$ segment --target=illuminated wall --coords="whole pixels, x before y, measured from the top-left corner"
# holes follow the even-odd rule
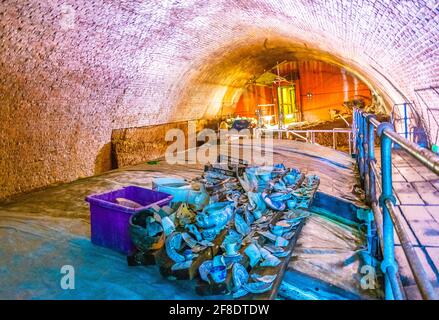
[[[300,78],[299,83],[301,90],[301,103],[304,119],[309,121],[322,119],[325,120],[330,120],[330,110],[347,111],[343,106],[343,102],[357,98],[362,98],[366,103],[370,103],[371,94],[369,88],[360,80],[350,73],[341,68],[317,61],[307,61],[305,62],[299,62]]]
[[[259,107],[270,114],[274,114],[275,108],[272,106],[268,106],[273,104],[275,96],[273,96],[273,91],[272,87],[269,87],[251,84],[244,90],[238,102],[234,111],[238,116],[256,118],[255,113],[259,105],[265,105],[260,107]]]
[[[353,74],[348,72],[342,68],[320,61],[313,60],[309,61],[290,62],[282,64],[279,68],[279,75],[292,80],[296,89],[296,105],[302,112],[302,119],[307,121],[322,120],[330,120],[330,110],[347,111],[343,104],[346,101],[360,98],[364,100],[367,105],[371,100],[371,92],[367,85],[366,85]],[[248,117],[255,117],[255,111],[258,105],[277,103],[277,99],[276,88],[254,85],[248,85],[244,90],[234,112],[238,115]],[[299,75],[297,81],[290,76],[293,72]],[[272,114],[277,114],[277,104],[272,110]],[[272,70],[273,74],[278,70]],[[277,83],[272,85],[276,87]]]
[[[326,1],[216,0],[152,0],[148,1],[122,0],[6,0],[0,2],[0,101],[1,107],[0,138],[0,199],[54,183],[69,181],[95,173],[96,162],[101,154],[107,153],[113,129],[152,125],[215,116],[221,110],[233,110],[248,80],[259,75],[280,61],[302,58],[319,59],[340,65],[371,85],[390,104],[415,99],[414,89],[439,84],[437,61],[439,16],[437,1],[355,0],[351,1],[331,0]],[[419,110],[425,114],[425,107],[418,106]]]

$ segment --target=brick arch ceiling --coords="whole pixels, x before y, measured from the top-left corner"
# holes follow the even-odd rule
[[[360,77],[381,93],[389,104],[415,99],[413,89],[439,84],[438,48],[439,44],[439,26],[438,2],[434,0],[418,1],[363,0],[343,1],[291,0],[287,1],[249,0],[75,0],[30,1],[6,0],[0,3],[0,94],[2,113],[0,152],[1,181],[26,176],[26,183],[36,186],[61,180],[65,181],[93,174],[94,162],[99,151],[109,141],[112,129],[164,123],[213,115],[222,101],[233,102],[248,79],[281,61],[301,54],[339,64]],[[25,184],[20,178],[15,184]],[[4,194],[12,191],[0,190]]]

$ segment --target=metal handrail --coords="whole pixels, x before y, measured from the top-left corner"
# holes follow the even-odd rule
[[[433,287],[428,279],[428,276],[419,259],[415,252],[413,245],[410,240],[408,235],[400,221],[401,221],[400,215],[395,209],[394,205],[391,201],[387,200],[385,204],[390,213],[392,220],[404,251],[407,257],[407,260],[410,262],[409,265],[415,278],[415,280],[419,286],[420,292],[424,299],[428,299],[435,296],[436,294]],[[422,280],[427,279],[427,282]]]
[[[334,132],[339,133],[351,133],[352,131],[351,129],[345,128],[324,129],[316,129],[306,130],[300,129],[302,130],[288,129],[273,129],[259,128],[256,130],[264,131],[283,132],[295,132],[304,133],[308,132],[323,133],[330,133]]]
[[[423,164],[432,171],[437,174],[439,174],[439,156],[435,154],[429,150],[421,147],[414,143],[403,138],[394,131],[388,128],[384,128],[384,134],[388,136],[393,142],[398,144],[405,151]]]
[[[375,119],[377,118],[370,118],[370,120],[369,120],[372,125],[376,128],[378,128],[378,126],[382,123],[377,120]]]
[[[422,296],[425,299],[438,299],[419,258],[414,251],[407,232],[402,225],[400,217],[394,207],[396,200],[393,194],[392,179],[392,159],[391,155],[392,143],[400,145],[403,150],[418,160],[433,172],[439,174],[439,157],[429,150],[420,147],[397,134],[390,123],[381,123],[376,120],[375,116],[356,109],[354,113],[354,138],[357,154],[357,161],[360,174],[360,178],[366,192],[366,200],[371,206],[377,226],[378,235],[382,243],[383,257],[381,268],[385,276],[385,291],[386,299],[404,299],[404,293],[399,283],[398,266],[394,254],[394,230],[400,240],[403,250]],[[379,176],[375,156],[375,131],[381,139],[380,151],[381,155],[381,194],[377,200],[376,179]]]
[[[349,154],[353,153],[352,152],[353,144],[353,138],[352,140],[353,132],[354,128],[344,128],[322,129],[313,129],[309,130],[297,129],[299,130],[291,129],[276,129],[260,128],[255,129],[261,132],[276,132],[279,134],[283,133],[289,134],[290,134],[304,140],[308,143],[311,142],[313,145],[315,142],[315,133],[332,133],[333,149],[336,149],[337,144],[337,140],[335,134],[337,133],[348,134],[348,138]],[[298,133],[306,133],[306,137],[301,135]]]

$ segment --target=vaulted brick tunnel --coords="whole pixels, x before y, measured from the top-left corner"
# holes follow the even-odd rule
[[[390,110],[394,104],[413,101],[433,141],[437,138],[437,125],[427,123],[427,107],[437,104],[437,95],[427,93],[420,102],[414,90],[439,85],[439,66],[437,62],[439,43],[438,22],[438,2],[433,0],[421,1],[357,0],[353,1],[270,1],[266,0],[224,1],[191,1],[85,0],[21,1],[5,0],[0,3],[0,100],[2,112],[0,130],[0,199],[58,182],[65,182],[92,175],[109,168],[104,159],[109,158],[112,131],[116,129],[138,127],[214,117],[224,105],[233,110],[248,79],[259,75],[280,61],[296,59],[316,59],[339,65],[365,82],[378,95]]]

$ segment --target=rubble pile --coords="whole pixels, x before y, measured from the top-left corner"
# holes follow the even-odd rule
[[[152,255],[154,262],[159,265],[162,275],[179,279],[199,279],[197,291],[201,295],[216,294],[232,294],[234,298],[271,292],[281,276],[279,273],[291,255],[298,229],[308,215],[307,210],[320,183],[319,177],[315,175],[307,176],[295,168],[287,168],[282,164],[271,166],[262,166],[234,165],[232,171],[230,165],[207,165],[203,175],[191,181],[172,178],[160,178],[154,180],[153,187],[158,191],[169,193],[173,196],[172,204],[165,207],[153,207],[134,216],[131,221],[131,234],[138,251],[135,256],[139,264],[145,264],[145,256]]]

